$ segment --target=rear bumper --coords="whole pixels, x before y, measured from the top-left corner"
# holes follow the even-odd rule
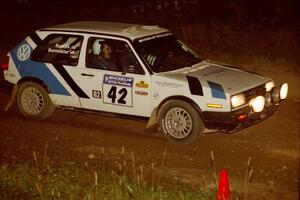
[[[4,80],[0,79],[0,92],[8,94],[11,94],[14,84],[8,82]]]
[[[4,73],[2,69],[0,69],[0,92],[7,93],[7,94],[11,94],[12,89],[13,89],[14,84],[11,83],[6,81],[4,77]]]
[[[262,121],[273,115],[276,110],[278,106],[274,104],[268,107],[265,107],[263,111],[258,113],[251,111],[250,107],[246,107],[235,111],[229,112],[203,112],[202,115],[206,128],[211,129],[217,130],[230,133],[240,130],[253,125]],[[242,115],[246,117],[242,119],[243,120],[237,118]]]

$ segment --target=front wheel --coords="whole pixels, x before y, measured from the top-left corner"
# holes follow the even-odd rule
[[[160,122],[160,130],[163,134],[171,143],[182,144],[188,144],[194,141],[204,130],[204,125],[198,113],[194,108],[194,107],[187,102],[179,100],[171,100],[161,107],[159,122]]]
[[[19,109],[23,116],[33,119],[42,120],[48,117],[54,112],[55,108],[49,96],[47,91],[40,85],[34,82],[25,82],[20,84],[19,89],[17,95],[17,101]]]

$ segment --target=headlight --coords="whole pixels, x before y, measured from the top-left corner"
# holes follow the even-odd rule
[[[275,88],[275,83],[272,81],[270,81],[265,84],[266,91],[271,91],[274,86]]]
[[[265,103],[265,98],[262,96],[258,96],[254,98],[250,101],[250,106],[251,106],[254,112],[260,112],[264,109]]]
[[[282,85],[281,83],[280,92],[280,99],[282,100],[286,99],[288,92],[288,84],[287,83],[283,83]]]
[[[232,108],[235,108],[244,104],[245,104],[246,100],[245,96],[243,95],[245,94],[238,94],[231,97],[231,102]]]

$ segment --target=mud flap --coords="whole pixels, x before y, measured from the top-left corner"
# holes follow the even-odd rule
[[[13,105],[17,94],[18,88],[18,84],[15,84],[12,91],[10,100],[9,101],[7,105],[4,110],[5,112],[9,110],[9,108]]]
[[[158,118],[157,109],[156,107],[152,112],[151,116],[150,117],[146,126],[146,131],[149,132],[155,132],[157,131],[159,126],[158,122]]]

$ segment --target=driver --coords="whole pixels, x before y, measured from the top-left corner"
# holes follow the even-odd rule
[[[100,39],[96,39],[93,44],[93,54],[96,55],[96,56],[92,58],[91,64],[94,68],[110,70],[117,70],[115,59],[113,56],[113,51],[112,47],[109,43],[108,41],[101,41]]]

